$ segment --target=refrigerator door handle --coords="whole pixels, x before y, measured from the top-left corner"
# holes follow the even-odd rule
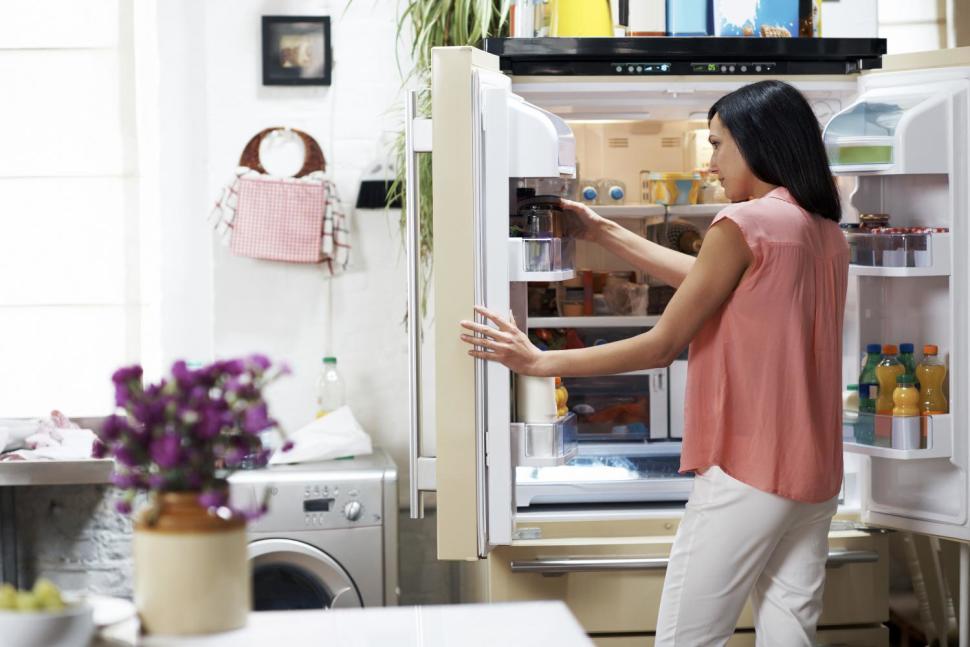
[[[570,558],[558,559],[512,560],[509,567],[513,573],[536,573],[548,576],[557,576],[569,573],[592,572],[665,570],[669,563],[669,557],[633,557],[629,558],[599,558],[577,559]],[[828,554],[826,568],[838,568],[849,564],[874,563],[879,561],[879,552],[864,550],[831,550]]]
[[[410,519],[424,518],[422,493],[428,485],[428,469],[419,471],[420,415],[420,346],[421,314],[419,310],[420,242],[420,190],[418,176],[418,153],[431,151],[431,120],[417,118],[417,90],[412,90],[407,93],[405,109],[406,181],[406,200],[407,308],[409,368],[408,379],[409,407],[409,475]]]

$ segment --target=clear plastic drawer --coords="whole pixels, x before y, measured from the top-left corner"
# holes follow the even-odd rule
[[[575,247],[574,240],[567,238],[509,238],[509,273],[510,281],[559,281],[573,278]]]
[[[513,446],[517,448],[517,465],[537,467],[563,465],[574,458],[578,449],[576,416],[572,412],[554,422],[544,423],[512,423]]]

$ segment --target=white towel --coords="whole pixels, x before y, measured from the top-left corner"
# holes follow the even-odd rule
[[[291,435],[289,440],[293,442],[293,447],[288,451],[277,450],[270,460],[270,464],[287,464],[313,462],[343,457],[369,455],[373,452],[371,438],[358,423],[348,406],[343,406],[323,417],[314,420]]]

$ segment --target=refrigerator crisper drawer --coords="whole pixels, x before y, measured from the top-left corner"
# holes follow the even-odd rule
[[[578,440],[583,441],[643,441],[651,437],[651,425],[662,427],[666,438],[666,420],[651,421],[651,375],[617,375],[588,378],[563,378],[563,384],[568,393],[567,408],[576,415],[578,426]]]
[[[570,413],[557,421],[548,423],[512,423],[511,427],[517,454],[516,464],[524,466],[555,466],[565,464],[574,458],[577,452],[576,429],[576,416]]]

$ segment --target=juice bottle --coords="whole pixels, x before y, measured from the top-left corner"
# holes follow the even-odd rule
[[[906,375],[913,376],[916,384],[918,385],[918,380],[915,373],[916,369],[916,363],[914,355],[914,344],[910,343],[901,343],[899,346],[899,353],[897,357],[898,361],[904,366]]]
[[[905,373],[905,368],[896,358],[899,349],[894,345],[883,345],[882,350],[882,358],[875,370],[879,386],[876,402],[876,412],[875,445],[882,447],[891,447],[892,422],[891,418],[893,406],[892,395],[896,385],[896,378]]]
[[[943,384],[946,374],[946,367],[938,357],[938,347],[934,345],[925,345],[923,349],[924,356],[917,367],[916,372],[920,385],[919,409],[922,415],[935,415],[948,413],[948,404],[943,391]]]
[[[857,443],[869,445],[874,445],[875,441],[874,434],[874,417],[879,389],[875,371],[880,359],[881,348],[879,344],[868,344],[866,348],[867,356],[858,380],[859,400],[859,414],[854,429],[854,436]]]
[[[892,418],[891,447],[895,449],[907,450],[921,448],[921,441],[919,399],[919,393],[915,386],[915,381],[913,377],[905,374],[897,375],[895,388],[892,397],[893,401]]]

